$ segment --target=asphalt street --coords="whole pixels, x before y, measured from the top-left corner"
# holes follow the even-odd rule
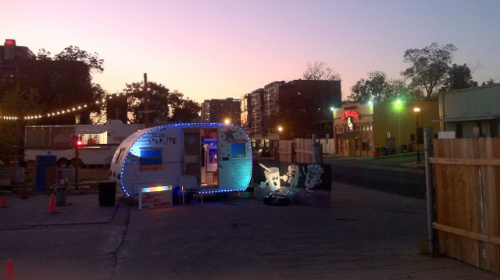
[[[182,206],[144,210],[139,210],[137,204],[122,198],[116,206],[99,207],[97,194],[71,195],[66,199],[69,205],[57,207],[58,214],[46,214],[50,196],[43,194],[32,195],[26,201],[13,194],[7,195],[8,208],[0,208],[0,264],[12,260],[17,279],[312,279],[499,279],[497,275],[446,257],[432,257],[424,254],[426,246],[425,235],[426,221],[424,200],[407,197],[334,182],[332,192],[332,204],[330,208],[318,208],[295,205],[285,206],[269,206],[254,198],[205,199],[205,204],[194,203]]]
[[[405,196],[422,199],[426,199],[426,190],[425,169],[421,168],[423,164],[415,165],[417,158],[416,153],[410,153],[406,154],[399,154],[395,156],[379,157],[372,158],[368,157],[347,157],[325,158],[324,163],[332,165],[332,175],[334,181],[356,186],[383,191]],[[411,167],[406,167],[409,163]]]

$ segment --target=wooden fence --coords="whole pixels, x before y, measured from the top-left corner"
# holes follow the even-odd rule
[[[334,139],[320,139],[320,143],[322,144],[322,153],[325,154],[333,155],[334,153]]]
[[[294,140],[279,140],[279,151],[278,149],[279,155],[279,161],[282,162],[294,162],[295,155],[294,154]]]
[[[312,139],[297,139],[291,140],[279,140],[279,160],[282,162],[310,163],[312,163],[313,152],[312,145]]]
[[[313,159],[313,143],[312,139],[301,139],[297,138],[293,140],[279,140],[279,158],[281,162],[311,163],[312,163]],[[333,154],[333,149],[334,141],[331,139],[318,139],[322,146],[322,151],[323,155],[328,154]]]
[[[439,252],[448,256],[494,272],[500,272],[500,138],[480,138],[478,139],[457,139],[433,140],[434,155],[429,161],[434,165],[436,218],[433,227],[438,233],[438,242]]]

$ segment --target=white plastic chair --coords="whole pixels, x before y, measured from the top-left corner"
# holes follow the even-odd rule
[[[180,178],[180,184],[183,202],[183,205],[185,205],[185,198],[184,191],[196,193],[201,187],[199,186],[197,182],[197,178],[193,175],[182,175]],[[200,193],[201,200],[201,204],[203,204],[203,197]]]

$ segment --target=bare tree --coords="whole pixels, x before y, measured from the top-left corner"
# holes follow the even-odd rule
[[[303,74],[303,78],[307,80],[334,80],[338,81],[340,80],[340,76],[334,69],[330,68],[323,62],[317,62],[317,61],[313,63],[315,64],[308,63],[307,67]]]

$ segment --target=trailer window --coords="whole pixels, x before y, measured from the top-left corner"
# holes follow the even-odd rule
[[[246,156],[245,151],[246,151],[244,142],[240,143],[231,143],[231,157],[234,158],[243,158]]]
[[[120,160],[123,154],[125,149],[123,148],[121,149],[120,150],[118,156],[116,158],[114,163],[117,164]]]
[[[162,149],[144,149],[140,151],[139,166],[139,170],[143,171],[160,170],[162,169]]]

